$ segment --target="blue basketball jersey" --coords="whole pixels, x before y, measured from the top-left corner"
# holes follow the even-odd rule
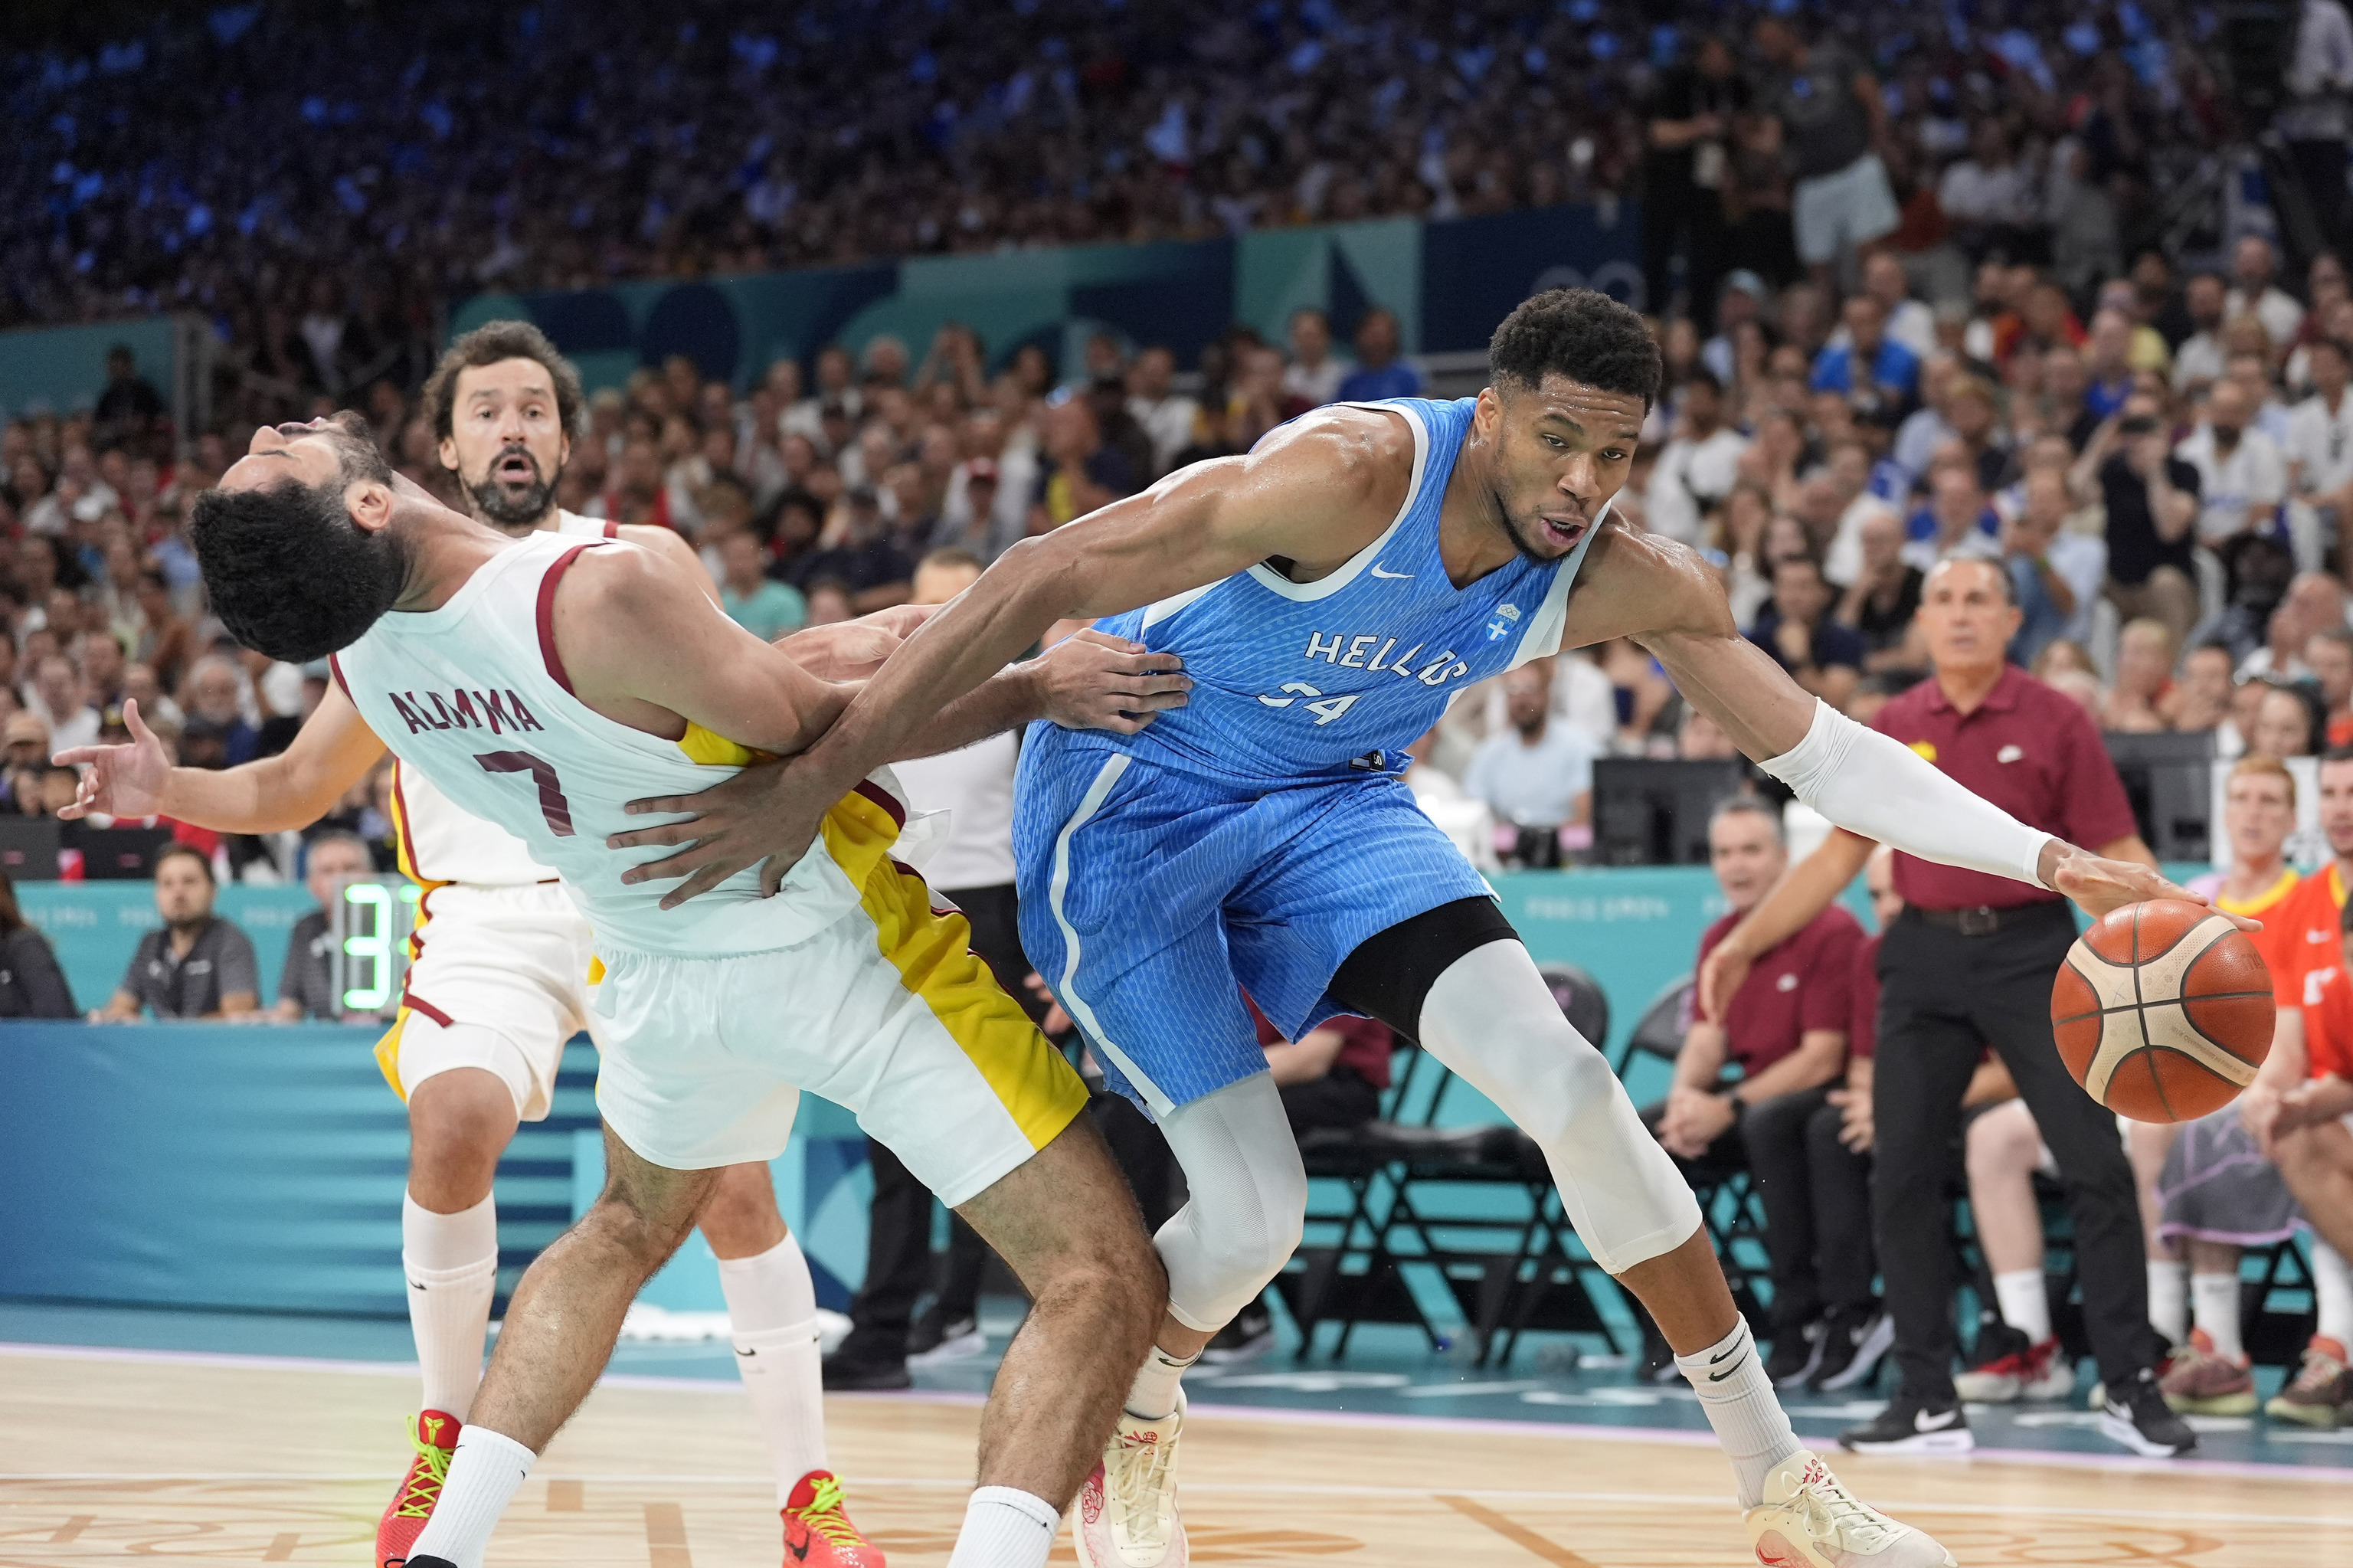
[[[1267,564],[1099,623],[1103,630],[1182,657],[1194,684],[1187,706],[1165,713],[1134,737],[1089,731],[1079,741],[1224,779],[1282,781],[1358,770],[1391,771],[1407,766],[1406,751],[1468,686],[1560,648],[1568,591],[1593,532],[1559,561],[1542,564],[1522,557],[1458,590],[1450,581],[1438,547],[1440,508],[1476,400],[1407,399],[1366,405],[1402,417],[1414,436],[1414,464],[1405,501],[1389,528],[1337,570],[1314,582],[1293,582]]]

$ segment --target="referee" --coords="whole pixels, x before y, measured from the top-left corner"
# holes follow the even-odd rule
[[[2002,1057],[2053,1152],[2071,1213],[2087,1330],[2106,1392],[2098,1426],[2104,1435],[2145,1456],[2176,1456],[2195,1446],[2194,1434],[2165,1404],[2153,1373],[2143,1237],[2133,1181],[2114,1118],[2074,1083],[2058,1055],[2048,1019],[2052,981],[2077,932],[2071,907],[2056,893],[1898,853],[1894,876],[1905,907],[1884,936],[1873,1108],[1877,1134],[1873,1209],[1901,1385],[1879,1418],[1841,1436],[1846,1447],[1885,1452],[1959,1452],[1974,1446],[1950,1373],[1956,1351],[1954,1262],[1946,1225],[1965,1087],[1987,1047]],[[1927,578],[1917,619],[1935,673],[1881,709],[1873,725],[2024,822],[2110,857],[2154,863],[2098,733],[2081,706],[2005,662],[2004,651],[2022,619],[2001,564],[1957,556],[1938,564]],[[1873,844],[1841,830],[1791,873],[1716,949],[1701,980],[1707,1000],[1729,996],[1756,956],[1803,926],[1862,872]]]

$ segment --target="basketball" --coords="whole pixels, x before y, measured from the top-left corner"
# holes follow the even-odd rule
[[[2252,941],[2225,917],[2197,903],[2158,899],[2116,909],[2090,927],[2074,944],[2054,981],[2051,1014],[2059,1052],[2072,1074],[2094,1098],[2127,1118],[2154,1123],[2191,1121],[2225,1106],[2252,1083],[2272,1040],[2274,1010],[2270,972]]]

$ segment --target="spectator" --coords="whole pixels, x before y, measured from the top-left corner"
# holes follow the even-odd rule
[[[344,880],[373,875],[375,869],[369,847],[357,833],[332,829],[312,834],[306,843],[305,887],[318,906],[298,920],[290,933],[280,980],[280,996],[268,1016],[287,1023],[308,1019],[333,1022],[345,1018],[343,1000],[332,982],[334,945],[331,906]]]
[[[52,752],[95,744],[100,728],[100,715],[88,700],[82,680],[70,661],[61,653],[51,653],[38,661],[32,687],[25,693],[26,709],[47,722]]]
[[[763,555],[758,536],[747,531],[730,534],[718,545],[723,571],[719,585],[722,606],[728,617],[763,641],[769,641],[807,623],[807,606],[800,591],[763,573]]]
[[[1808,554],[1783,556],[1772,564],[1772,600],[1746,634],[1806,689],[1841,709],[1852,695],[1868,651],[1861,634],[1830,616],[1834,598],[1818,560]]]
[[[1948,557],[1993,558],[2000,556],[2000,514],[1989,504],[1973,465],[1960,461],[1942,463],[1931,473],[1928,505],[1909,523],[1910,542],[1904,547],[1904,558],[1925,572]]]
[[[1700,38],[1688,63],[1678,63],[1661,73],[1651,99],[1643,164],[1643,267],[1647,302],[1653,312],[1664,315],[1672,299],[1671,267],[1678,252],[1683,257],[1687,315],[1704,338],[1715,330],[1718,287],[1730,260],[1731,237],[1724,200],[1736,120],[1750,107],[1747,86],[1725,41],[1713,36]]]
[[[2107,554],[2105,543],[2096,537],[2064,529],[2072,502],[2064,471],[2043,467],[2026,475],[2024,508],[2002,529],[2002,549],[2023,620],[2009,652],[2011,662],[2031,667],[2043,647],[2055,637],[2084,642],[2091,633],[2092,611],[2106,573]]]
[[[2353,347],[2333,338],[2321,337],[2307,344],[2307,364],[2313,395],[2296,406],[2291,416],[2284,453],[2289,468],[2289,492],[2320,512],[2323,532],[2336,534],[2353,524],[2353,399],[2348,399],[2348,371],[2353,366]]]
[[[2273,126],[2283,139],[2312,205],[2322,244],[2342,252],[2353,239],[2346,219],[2348,139],[2353,132],[2353,116],[2348,116],[2348,93],[2353,91],[2353,22],[2340,0],[2304,0],[2284,80],[2291,101],[2278,111]]]
[[[2087,379],[2083,399],[2084,409],[2096,421],[2104,421],[2118,414],[2134,387],[2136,368],[2132,361],[2135,336],[2132,320],[2120,309],[2104,309],[2094,315],[2084,366]]]
[[[2176,388],[2189,393],[2219,378],[2223,371],[2222,327],[2225,319],[2226,284],[2219,275],[2202,272],[2193,276],[2186,286],[2183,300],[2187,322],[2194,330],[2175,346],[2172,381]]]
[[[2184,656],[2177,685],[2173,728],[2189,733],[2219,732],[2230,725],[2235,663],[2229,646],[2211,641],[2196,645]],[[2236,747],[2224,747],[2218,734],[2218,756],[2233,756]]]
[[[97,427],[121,437],[142,436],[165,412],[163,399],[152,384],[139,374],[132,348],[119,344],[110,348],[106,355],[107,383],[97,400],[92,415]]]
[[[200,725],[208,740],[218,744],[220,761],[199,763],[193,755],[185,759],[191,766],[231,767],[250,759],[257,754],[259,732],[244,715],[242,683],[236,667],[226,659],[214,654],[198,660],[190,669],[180,700],[187,717],[191,739]]]
[[[1849,1341],[1874,1315],[1868,1233],[1831,1234],[1817,1223],[1825,1208],[1852,1215],[1862,1207],[1868,1166],[1836,1140],[1841,1116],[1828,1097],[1843,1078],[1852,1012],[1851,982],[1862,928],[1844,908],[1831,905],[1787,940],[1763,954],[1720,1024],[1694,1017],[1685,1033],[1667,1099],[1642,1111],[1643,1118],[1696,1183],[1752,1169],[1765,1201],[1774,1304],[1768,1371],[1778,1384],[1799,1381],[1817,1370],[1832,1337]],[[1702,962],[1788,866],[1787,852],[1776,813],[1753,798],[1740,796],[1719,806],[1709,823],[1711,864],[1730,910],[1701,938]],[[1727,1084],[1724,1074],[1736,1065],[1740,1075]]]
[[[2108,558],[2107,594],[2126,618],[2147,616],[2163,621],[2178,641],[2185,639],[2200,616],[2191,554],[2202,482],[2199,468],[2170,451],[2156,397],[2137,392],[2126,403],[2116,429],[2115,450],[2098,458],[2095,471],[2105,510]]]
[[[2150,618],[2126,622],[2119,633],[2116,662],[2116,678],[2102,712],[2102,729],[2115,733],[2155,733],[2168,728],[2165,714],[2171,705],[2170,675],[2175,657],[2169,630],[2162,622]]]
[[[1292,355],[1281,383],[1283,391],[1311,407],[1330,403],[1337,397],[1347,366],[1330,357],[1332,336],[1329,320],[1323,311],[1309,306],[1293,312],[1287,325]]]
[[[811,554],[802,577],[810,624],[824,624],[818,614],[816,585],[819,579],[828,579],[847,597],[850,614],[865,614],[907,601],[914,565],[892,536],[882,516],[875,491],[862,487],[847,492],[828,533],[836,542]]]
[[[1891,514],[1882,513],[1867,520],[1861,528],[1861,567],[1841,601],[1837,619],[1860,633],[1865,649],[1863,666],[1868,672],[1905,667],[1913,660],[1908,640],[1925,577],[1921,570],[1906,559],[1904,524]]]
[[[2327,749],[2353,744],[2353,630],[2338,626],[2325,628],[2307,638],[2303,660],[2312,674],[2326,720],[2325,742]]]
[[[1590,821],[1592,763],[1599,752],[1593,740],[1577,726],[1558,721],[1553,713],[1554,660],[1540,658],[1508,673],[1504,687],[1509,729],[1489,736],[1474,752],[1461,781],[1465,791],[1493,810],[1497,821],[1546,831]]]
[[[1723,390],[1713,373],[1699,367],[1685,382],[1675,435],[1658,454],[1645,494],[1646,519],[1651,530],[1691,545],[1702,538],[1704,515],[1719,507],[1738,481],[1740,458],[1749,446],[1746,437],[1722,421]]]
[[[1910,351],[1922,363],[1936,349],[1935,313],[1929,306],[1913,296],[1911,281],[1903,263],[1892,250],[1873,251],[1863,262],[1863,290],[1879,302],[1884,314],[1885,337]]]
[[[163,924],[143,935],[122,980],[106,1005],[90,1015],[91,1022],[131,1022],[147,1012],[164,1021],[234,1019],[253,1012],[258,1005],[258,969],[251,942],[235,925],[214,915],[216,885],[209,857],[190,846],[173,844],[158,853],[153,870],[156,910]]]
[[[1117,448],[1106,445],[1092,407],[1085,397],[1059,396],[1049,406],[1041,421],[1040,444],[1047,461],[1040,470],[1029,524],[1032,535],[1049,532],[1142,488],[1145,482]]]
[[[2226,321],[2252,314],[2261,321],[2273,344],[2284,345],[2294,342],[2303,323],[2305,308],[2275,283],[2276,258],[2270,241],[2258,235],[2246,235],[2239,240],[2232,252],[2232,283],[2222,302],[2222,314]]]
[[[2306,684],[2272,681],[2257,681],[2262,694],[2245,739],[2249,755],[2285,759],[2315,756],[2318,753],[2327,727],[2318,695]]]
[[[73,1019],[79,1015],[48,938],[22,913],[13,879],[0,872],[0,1019]]]
[[[1847,250],[1872,247],[1895,230],[1901,217],[1883,164],[1874,148],[1890,144],[1879,84],[1861,60],[1834,40],[1802,38],[1794,18],[1772,14],[1758,22],[1754,32],[1758,50],[1779,75],[1759,103],[1767,114],[1765,145],[1784,151],[1795,180],[1791,209],[1798,255],[1820,284],[1827,285],[1837,259]]]
[[[1177,454],[1191,443],[1200,406],[1194,398],[1174,391],[1175,356],[1167,347],[1155,345],[1141,350],[1128,374],[1128,412],[1149,439],[1154,455],[1154,478],[1169,471]],[[1338,367],[1326,361],[1325,366],[1336,373]],[[996,470],[992,462],[989,471],[993,482]]]
[[[41,777],[54,750],[47,720],[28,710],[11,714],[0,732],[0,751],[5,751],[5,779],[0,779],[7,810],[20,815],[43,815]]]
[[[1920,366],[1918,357],[1907,347],[1884,334],[1885,309],[1873,294],[1861,293],[1848,299],[1841,313],[1849,339],[1845,345],[1826,345],[1813,362],[1811,388],[1843,394],[1858,410],[1866,413],[1898,412],[1909,405],[1917,392]]]
[[[1970,155],[1946,168],[1937,185],[1937,206],[1956,226],[1956,238],[1971,261],[1979,261],[1996,250],[2016,256],[2034,215],[2034,195],[2029,175],[2016,161],[2007,132],[2000,120],[1989,115],[1976,122]]]
[[[853,619],[857,612],[852,606],[851,588],[838,577],[812,577],[805,592],[809,612],[808,624],[814,626],[834,624]]]
[[[1397,316],[1385,307],[1375,307],[1365,314],[1355,332],[1356,368],[1342,379],[1337,389],[1337,401],[1367,401],[1420,396],[1423,385],[1419,371],[1398,358],[1400,335]]]

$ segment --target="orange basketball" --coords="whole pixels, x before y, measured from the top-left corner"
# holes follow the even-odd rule
[[[2074,944],[2054,981],[2051,1012],[2057,1047],[2071,1073],[2093,1097],[2127,1118],[2154,1123],[2189,1121],[2222,1107],[2251,1084],[2271,1044],[2274,1012],[2271,976],[2256,947],[2226,918],[2194,902],[2164,899],[2119,907],[2091,926]]]

